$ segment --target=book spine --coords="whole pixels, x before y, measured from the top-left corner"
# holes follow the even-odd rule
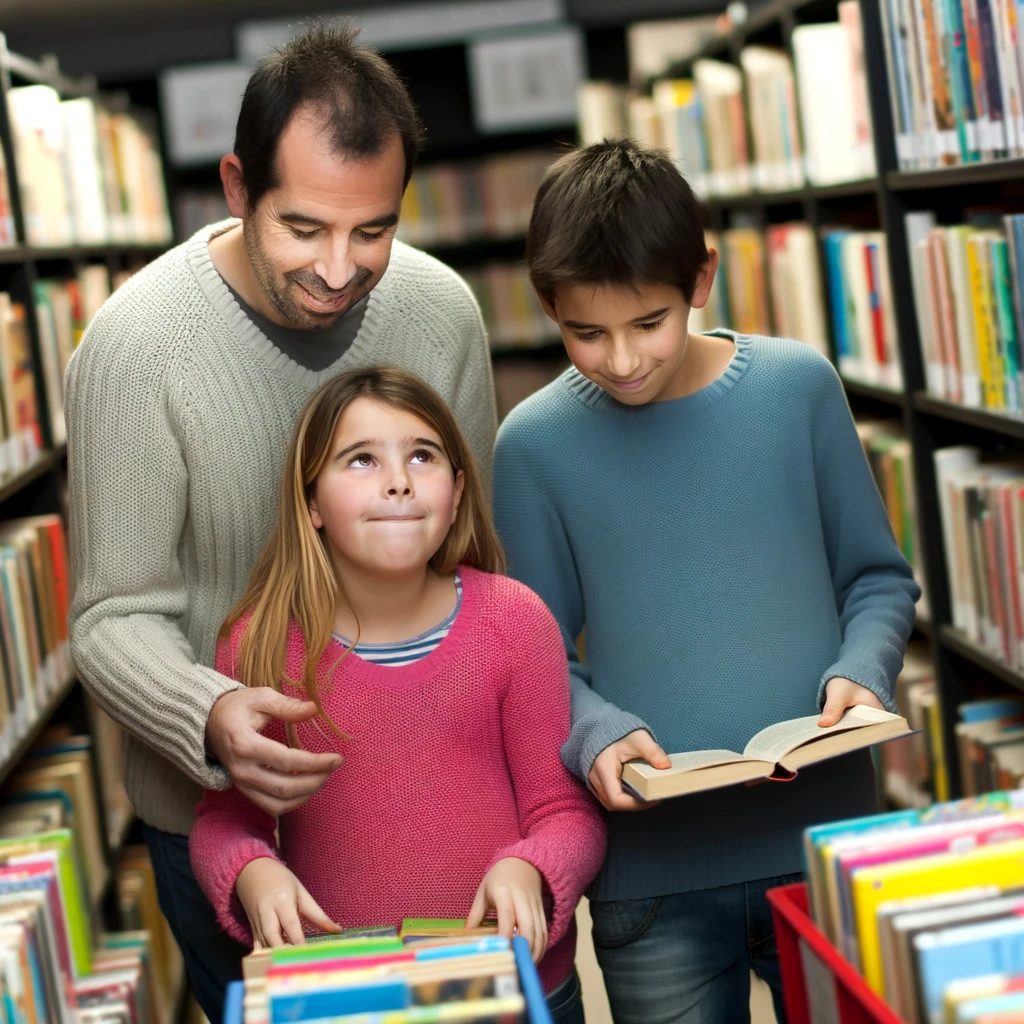
[[[1008,143],[1006,127],[1006,114],[1003,101],[997,38],[992,5],[993,0],[976,0],[978,18],[979,38],[986,85],[993,156],[998,158],[1008,156]]]

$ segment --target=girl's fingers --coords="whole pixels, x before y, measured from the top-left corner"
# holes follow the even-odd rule
[[[530,947],[532,957],[536,962],[536,924],[529,896],[523,890],[515,890],[512,895],[515,911],[516,923],[519,935],[525,939]]]
[[[479,927],[485,918],[488,907],[488,903],[483,881],[480,883],[471,908],[466,920],[466,928],[472,928]]]
[[[280,922],[284,939],[291,945],[305,945],[305,938],[297,907],[297,904],[290,903],[278,909],[278,918]]]
[[[285,944],[281,933],[279,920],[276,912],[272,908],[265,911],[261,912],[261,930],[264,937],[265,944],[271,948],[276,948]]]
[[[300,885],[298,889],[298,911],[304,919],[323,931],[331,933],[338,933],[341,929],[322,909],[311,896],[305,888]]]
[[[511,940],[516,922],[516,913],[513,899],[507,890],[500,890],[494,897],[493,901],[497,916],[498,933]]]
[[[546,916],[543,905],[543,901],[539,897],[535,897],[534,902],[534,910],[535,918],[538,923],[538,942],[539,948],[538,961],[542,959],[547,949],[549,933]]]

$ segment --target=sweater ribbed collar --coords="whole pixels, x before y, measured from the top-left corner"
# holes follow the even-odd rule
[[[360,328],[348,349],[333,363],[319,371],[313,371],[297,363],[275,345],[252,321],[238,303],[210,258],[208,242],[216,236],[241,223],[238,219],[230,219],[203,227],[185,243],[186,257],[207,299],[242,343],[266,362],[273,372],[311,391],[335,376],[347,365],[360,366],[372,361],[369,352],[379,334],[381,302],[390,282],[390,267],[369,295],[366,310]]]
[[[691,414],[709,407],[727,395],[744,375],[755,353],[754,336],[739,333],[722,328],[702,332],[709,336],[727,338],[735,343],[735,351],[729,363],[719,377],[694,394],[672,400],[653,402],[640,406],[631,406],[619,402],[598,385],[571,366],[560,379],[568,392],[585,405],[594,409],[606,410],[630,416],[646,416]]]

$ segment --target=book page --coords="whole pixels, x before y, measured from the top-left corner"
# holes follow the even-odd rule
[[[727,750],[704,750],[670,754],[671,768],[662,770],[655,769],[645,762],[637,761],[629,762],[640,775],[649,778],[685,772],[745,760],[743,755]]]
[[[761,730],[748,743],[744,751],[745,757],[778,762],[787,754],[803,744],[837,733],[894,720],[898,717],[881,710],[859,705],[848,709],[837,724],[824,728],[817,725],[820,715],[813,715],[780,722]]]

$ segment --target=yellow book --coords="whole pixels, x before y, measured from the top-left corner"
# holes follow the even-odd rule
[[[950,800],[950,788],[945,747],[944,743],[941,706],[937,694],[932,693],[923,704],[928,720],[928,734],[932,757],[934,794],[937,802],[944,802]]]
[[[1006,409],[1006,390],[1004,365],[1003,342],[999,333],[997,287],[991,253],[993,241],[1003,239],[1002,232],[987,231],[978,234],[977,254],[982,288],[982,305],[986,321],[986,332],[990,341],[989,352],[990,366],[995,408]]]
[[[862,972],[870,988],[880,996],[884,996],[884,976],[876,914],[881,903],[893,900],[911,898],[982,885],[994,885],[1005,888],[1024,884],[1024,839],[976,848],[968,852],[947,854],[860,869],[852,874],[851,885]]]
[[[968,238],[967,249],[967,266],[972,310],[978,349],[977,355],[982,387],[983,404],[989,408],[998,408],[998,394],[992,372],[994,339],[990,333],[990,322],[986,309],[985,286],[983,265],[979,257],[979,247],[985,244],[976,234]]]

